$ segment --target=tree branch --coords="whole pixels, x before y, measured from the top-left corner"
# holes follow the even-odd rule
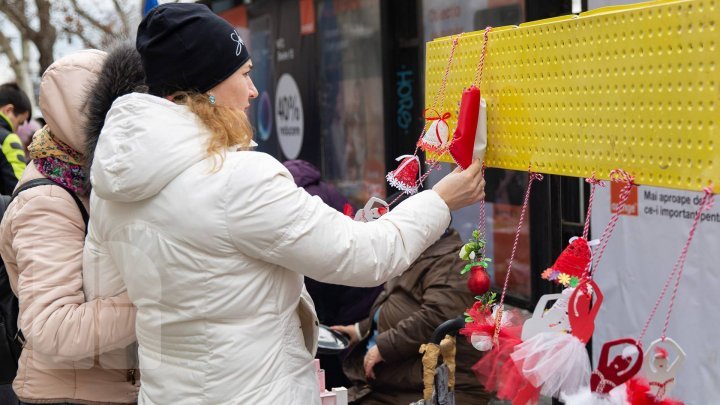
[[[0,10],[21,33],[24,37],[29,38],[34,41],[39,37],[39,33],[37,31],[33,30],[29,23],[28,19],[24,12],[24,3],[21,1],[19,5],[15,1],[0,0]]]
[[[40,22],[40,35],[32,40],[40,53],[39,61],[41,74],[51,65],[54,60],[54,46],[57,39],[57,31],[51,20],[52,5],[50,0],[35,0],[37,8],[37,17]]]
[[[113,0],[113,4],[116,11],[121,21],[122,25],[122,32],[123,36],[128,36],[130,32],[130,26],[127,13],[121,6],[120,2],[117,0]]]
[[[75,27],[66,26],[64,29],[65,33],[69,35],[73,35],[79,38],[83,43],[86,48],[97,49],[101,49],[99,44],[90,39],[81,28]]]
[[[76,0],[70,0],[71,3],[75,12],[89,23],[94,27],[98,29],[107,35],[111,35],[114,33],[110,25],[103,24],[95,18],[89,14],[81,7],[79,5]]]
[[[5,54],[9,61],[9,63],[16,77],[16,81],[21,81],[23,77],[21,70],[21,63],[14,51],[12,47],[10,39],[6,36],[4,32],[0,30],[0,50]]]

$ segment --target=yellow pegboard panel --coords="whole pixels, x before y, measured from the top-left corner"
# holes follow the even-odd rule
[[[720,191],[720,150],[718,146],[718,91],[720,55],[717,46],[720,41],[720,0],[665,0],[597,10],[583,14],[495,29],[490,33],[481,92],[488,102],[488,147],[486,162],[489,167],[524,170],[531,164],[534,171],[587,178],[595,171],[599,178],[606,178],[611,169],[622,168],[635,175],[637,183],[680,189],[698,190],[712,182],[716,192]],[[482,46],[483,31],[461,35],[449,75],[444,103],[439,109],[454,113],[449,125],[453,132],[462,90],[472,82]],[[426,106],[431,107],[446,67],[452,38],[446,37],[428,42],[426,56]]]

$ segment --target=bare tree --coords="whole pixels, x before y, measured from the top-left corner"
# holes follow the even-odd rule
[[[32,18],[28,15],[25,0],[0,0],[0,11],[17,29],[20,33],[21,37],[26,39],[33,43],[37,49],[39,54],[39,59],[40,71],[43,72],[54,60],[53,52],[55,43],[57,38],[57,31],[51,20],[52,5],[51,0],[35,0],[35,12]],[[33,28],[34,23],[33,18],[37,21],[37,29]]]
[[[24,88],[20,82],[23,77],[22,67],[23,67],[20,59],[17,55],[14,48],[13,49],[11,40],[4,32],[0,30],[0,51],[7,57],[10,67],[13,71],[19,84]]]
[[[69,0],[68,4],[62,7],[64,18],[63,33],[78,37],[87,47],[96,48],[104,48],[119,37],[130,37],[131,31],[130,16],[132,12],[138,12],[126,2],[112,0],[112,9],[91,9],[89,5],[83,5],[77,0]]]
[[[29,42],[20,35],[17,39],[20,41],[20,51],[18,53],[12,43],[12,39],[0,30],[0,50],[7,58],[9,64],[15,75],[15,81],[28,95],[33,94],[33,84],[29,72]],[[33,109],[35,108],[34,98],[32,96],[30,99]]]
[[[54,60],[55,44],[60,36],[70,39],[76,37],[87,47],[103,49],[117,37],[129,37],[131,29],[130,14],[139,12],[128,1],[112,0],[110,8],[100,8],[95,6],[97,2],[70,0],[0,0],[0,21],[3,16],[19,31],[21,49],[27,49],[27,40],[36,47],[39,55],[39,74],[45,71]],[[14,38],[9,37],[7,32],[0,31],[0,50],[6,55],[19,83],[28,73],[27,60],[28,52],[17,53],[12,46]]]

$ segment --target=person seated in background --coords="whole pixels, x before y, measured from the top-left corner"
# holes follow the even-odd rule
[[[30,100],[15,82],[0,85],[0,143],[2,150],[0,157],[0,194],[11,195],[26,167],[27,161],[20,137],[15,134],[16,129],[30,118],[32,113]]]
[[[457,232],[448,228],[443,236],[426,250],[411,266],[407,272],[387,282],[383,291],[373,303],[369,316],[355,324],[333,326],[332,329],[345,334],[350,338],[352,346],[351,351],[343,363],[343,368],[352,385],[349,390],[349,400],[355,404],[408,404],[422,398],[423,390],[423,376],[422,355],[418,352],[421,345],[428,342],[435,328],[444,322],[462,315],[474,302],[473,294],[468,290],[465,278],[459,273],[465,263],[457,256],[463,244]],[[474,348],[460,335],[457,339],[456,400],[458,404],[486,404],[493,397],[483,390],[470,368],[479,360],[481,353]]]
[[[382,286],[367,288],[344,286],[317,281],[305,276],[305,286],[314,302],[319,321],[325,325],[342,325],[355,323],[365,318],[372,304],[383,289]],[[325,204],[341,212],[346,212],[348,207],[352,208],[347,199],[330,184],[322,181],[319,169],[311,163],[304,160],[289,160],[282,163],[292,175],[296,185],[304,189],[311,195],[320,197]],[[317,355],[325,372],[326,386],[331,387],[347,386],[349,382],[342,370],[342,355]]]

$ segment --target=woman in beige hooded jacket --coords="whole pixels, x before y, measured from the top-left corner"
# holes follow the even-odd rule
[[[58,185],[43,185],[28,189],[19,194],[10,205],[0,225],[0,252],[5,262],[12,287],[20,301],[19,326],[26,339],[13,387],[20,400],[26,403],[45,403],[66,402],[86,404],[107,403],[136,403],[139,382],[134,374],[135,340],[135,311],[125,294],[87,302],[83,291],[82,258],[86,227],[77,203],[66,189],[73,190],[87,208],[87,192],[84,188],[83,152],[86,139],[82,118],[87,91],[97,78],[107,54],[93,49],[69,55],[53,63],[43,75],[40,90],[40,108],[49,126],[35,134],[30,150],[32,158],[17,187],[31,180],[46,177]]]

